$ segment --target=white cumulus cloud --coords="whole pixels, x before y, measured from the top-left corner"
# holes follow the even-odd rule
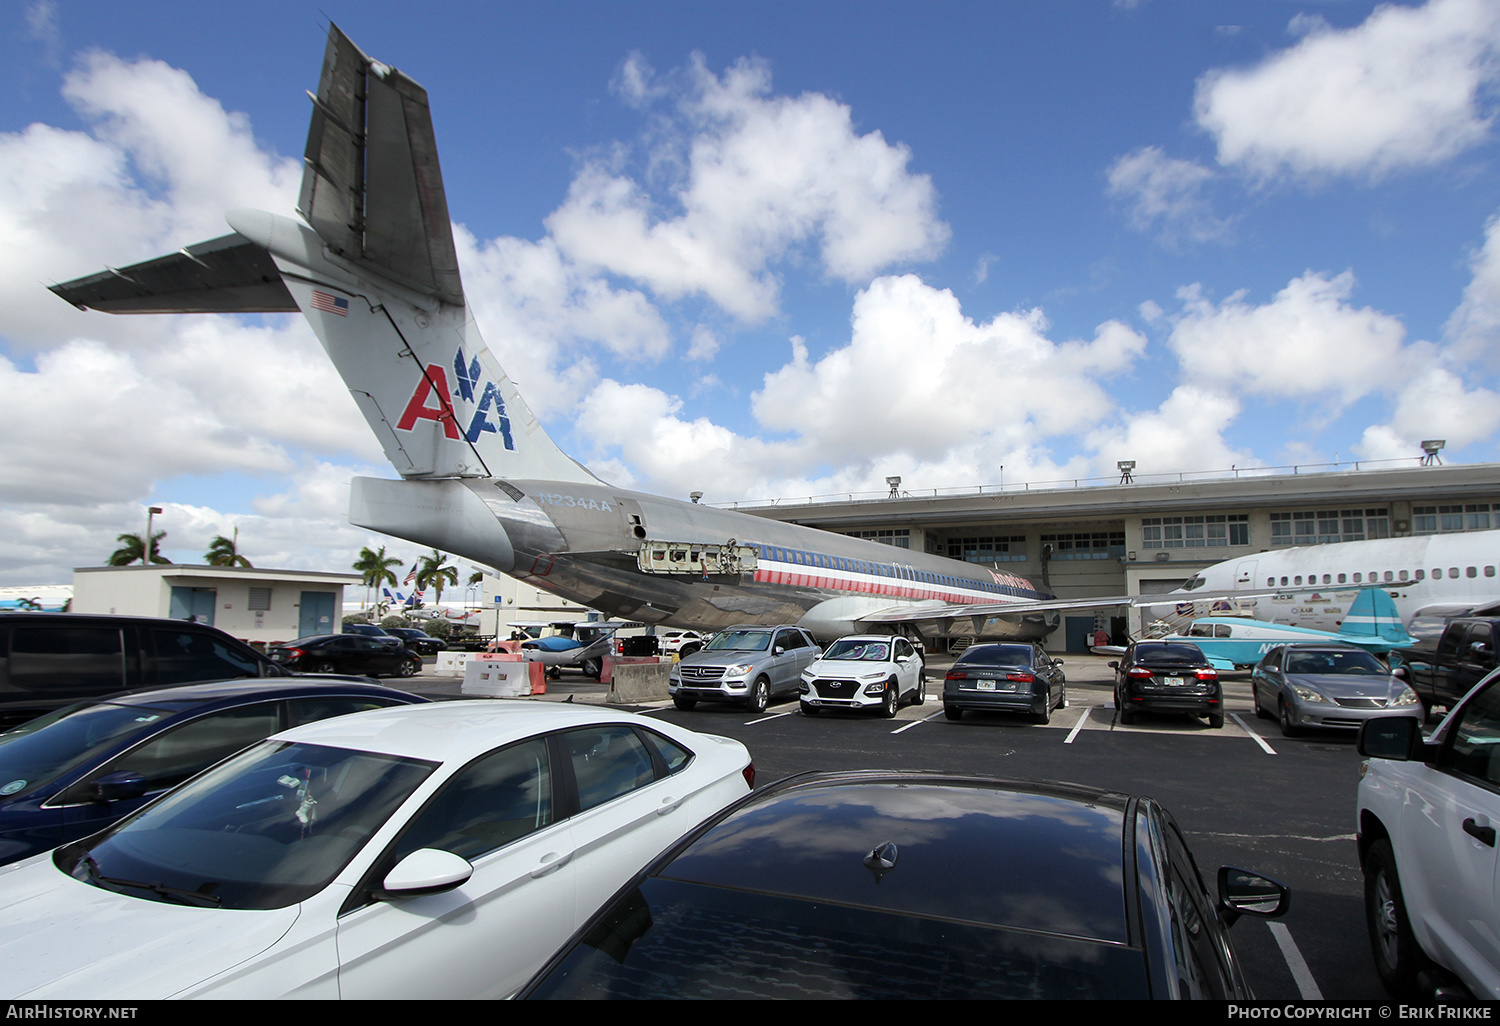
[[[1216,179],[1216,172],[1195,162],[1168,157],[1159,147],[1147,146],[1118,158],[1107,171],[1109,194],[1127,203],[1132,224],[1138,229],[1156,233],[1169,245],[1181,240],[1200,242],[1222,237],[1229,230],[1229,221],[1216,216],[1204,190]]]
[[[1421,7],[1381,4],[1361,25],[1345,30],[1330,29],[1319,20],[1295,19],[1292,28],[1304,38],[1251,68],[1214,70],[1199,81],[1195,101],[1196,122],[1216,139],[1219,161],[1261,177],[1342,174],[1377,177],[1399,169],[1439,164],[1489,136],[1495,87],[1500,80],[1500,6],[1492,0],[1431,0]]]

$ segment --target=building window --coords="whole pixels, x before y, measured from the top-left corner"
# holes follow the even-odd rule
[[[874,541],[900,548],[910,548],[910,531],[906,529],[883,529],[863,531],[845,532],[847,536]]]
[[[1025,535],[1017,536],[990,536],[959,538],[950,538],[947,544],[949,558],[980,564],[1008,562],[1024,562],[1026,558]]]
[[[1414,534],[1456,533],[1466,531],[1487,530],[1500,521],[1500,503],[1471,503],[1463,504],[1413,506],[1412,529]]]
[[[250,587],[249,592],[248,610],[253,611],[269,611],[271,607],[271,597],[272,589],[268,587]]]
[[[1052,545],[1051,560],[1100,560],[1113,558],[1117,559],[1125,556],[1125,539],[1123,531],[1041,535],[1040,540],[1044,546]]]
[[[1299,546],[1390,537],[1390,524],[1388,510],[1384,508],[1274,512],[1270,514],[1272,543],[1274,547]]]
[[[1245,514],[1221,514],[1216,515],[1149,518],[1142,519],[1142,547],[1147,549],[1217,547],[1249,544],[1249,517]]]

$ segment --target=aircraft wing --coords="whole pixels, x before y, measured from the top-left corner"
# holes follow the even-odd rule
[[[292,312],[298,309],[269,253],[260,246],[234,233],[121,269],[111,269],[51,287],[52,292],[76,306],[114,313],[223,313]]]
[[[866,623],[895,623],[952,620],[968,617],[984,618],[1006,616],[1022,616],[1035,613],[1119,607],[1147,608],[1237,598],[1249,598],[1284,593],[1286,589],[1258,589],[1218,592],[1168,593],[1075,599],[961,604],[919,603],[895,606],[865,614],[858,619]]]

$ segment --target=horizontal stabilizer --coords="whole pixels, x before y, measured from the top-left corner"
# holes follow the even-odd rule
[[[234,232],[162,257],[120,269],[111,269],[50,287],[52,292],[75,306],[113,313],[245,313],[294,312],[299,309],[267,250]]]

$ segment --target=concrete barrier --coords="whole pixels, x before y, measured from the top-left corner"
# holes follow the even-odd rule
[[[620,663],[615,665],[607,701],[612,704],[638,704],[644,702],[669,700],[668,679],[670,664],[666,662]]]

